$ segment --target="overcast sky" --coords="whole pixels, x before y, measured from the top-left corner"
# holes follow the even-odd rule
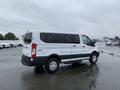
[[[24,33],[28,31],[47,31],[52,32],[50,31],[62,32],[66,32],[70,33],[72,32],[86,34],[93,36],[97,36],[99,37],[108,35],[109,36],[120,35],[120,0],[0,0],[0,33],[13,32],[14,32],[19,35]]]

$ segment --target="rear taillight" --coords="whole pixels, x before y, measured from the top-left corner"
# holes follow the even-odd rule
[[[36,58],[36,54],[37,44],[33,43],[32,46],[32,58]]]

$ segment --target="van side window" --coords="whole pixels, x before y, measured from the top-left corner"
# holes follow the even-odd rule
[[[61,43],[62,41],[62,36],[59,34],[47,33],[41,33],[40,36],[41,40],[47,43]]]
[[[82,37],[83,41],[84,44],[90,46],[94,46],[93,42],[91,40],[88,36],[83,35]]]
[[[80,40],[79,35],[69,34],[64,34],[50,33],[41,33],[40,35],[40,39],[45,42],[48,43],[70,43],[75,44],[73,43],[79,44],[80,42]]]
[[[79,44],[80,43],[80,39],[79,35],[73,35],[72,42],[75,43]]]
[[[68,43],[79,44],[80,42],[80,40],[79,35],[66,34],[64,34],[63,37],[63,43]]]

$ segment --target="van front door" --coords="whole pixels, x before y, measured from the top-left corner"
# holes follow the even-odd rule
[[[83,43],[82,46],[83,50],[83,54],[87,56],[86,57],[90,56],[90,55],[92,52],[95,46],[89,37],[85,35],[82,35],[82,39]]]
[[[76,39],[73,41],[77,41],[73,43],[75,44],[72,45],[72,54],[74,57],[74,59],[79,59],[83,58],[83,54],[82,56],[83,52],[82,43],[81,39],[82,41],[81,36],[76,36]]]

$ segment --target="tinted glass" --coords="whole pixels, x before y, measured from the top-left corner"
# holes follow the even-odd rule
[[[88,36],[83,35],[82,37],[83,41],[84,44],[90,46],[94,46],[94,45]]]
[[[80,40],[79,35],[66,34],[63,34],[63,43],[74,43],[79,44],[80,42]]]
[[[24,43],[26,44],[30,44],[32,40],[32,33],[26,33],[24,37]]]
[[[62,41],[62,36],[59,34],[47,33],[41,33],[40,36],[41,40],[47,43],[61,43]]]
[[[41,40],[47,43],[80,43],[79,35],[66,34],[62,34],[50,33],[41,33],[40,36]]]
[[[72,39],[71,37],[73,43],[80,43],[80,39],[79,35],[72,35]]]

